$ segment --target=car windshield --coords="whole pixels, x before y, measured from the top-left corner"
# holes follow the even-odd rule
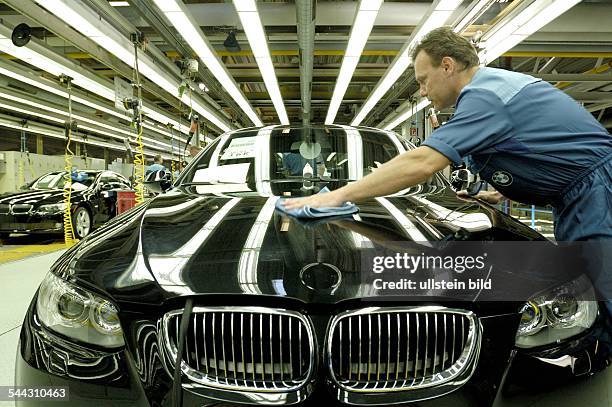
[[[56,172],[52,173],[49,173],[42,176],[32,184],[30,188],[39,190],[62,189],[64,185],[64,180],[65,172]],[[98,173],[87,171],[74,171],[71,176],[73,189],[80,190],[88,188],[93,182],[97,174]]]
[[[301,182],[305,179],[314,179],[340,181],[350,181],[360,179],[405,150],[406,146],[395,136],[381,130],[330,126],[318,128],[295,128],[249,129],[226,134],[216,139],[197,157],[195,162],[181,180],[182,184],[190,183],[231,184],[248,186],[267,181],[273,183],[292,182]]]

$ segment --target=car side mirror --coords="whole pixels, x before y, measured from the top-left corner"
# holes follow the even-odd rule
[[[144,184],[147,188],[153,192],[162,193],[169,189],[172,185],[171,180],[171,175],[169,172],[162,170],[157,171],[153,171],[146,174]]]

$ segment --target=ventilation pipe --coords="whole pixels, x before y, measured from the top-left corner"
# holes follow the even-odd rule
[[[301,107],[302,123],[306,126],[310,124],[311,112],[312,79],[313,73],[314,45],[316,6],[316,0],[296,0],[297,26],[297,32],[299,48],[300,83],[301,93]]]

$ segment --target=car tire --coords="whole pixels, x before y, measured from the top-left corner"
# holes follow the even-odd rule
[[[92,224],[90,212],[84,207],[81,206],[76,209],[72,216],[72,221],[73,227],[74,237],[78,239],[82,239],[90,233],[92,228]]]
[[[10,234],[11,233],[0,233],[0,240],[7,240],[9,238]]]

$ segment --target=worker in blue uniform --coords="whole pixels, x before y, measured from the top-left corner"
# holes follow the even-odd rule
[[[455,105],[455,114],[447,123],[433,132],[421,146],[398,156],[361,180],[329,193],[284,201],[286,209],[294,209],[306,205],[313,207],[335,207],[347,201],[358,202],[363,199],[391,194],[424,181],[453,162],[459,165],[464,157],[472,170],[498,190],[483,192],[476,197],[495,204],[505,197],[529,204],[552,205],[554,209],[556,240],[564,241],[612,239],[612,136],[582,107],[566,94],[547,83],[531,76],[499,69],[480,67],[476,51],[470,43],[447,27],[431,31],[413,51],[415,77],[419,84],[421,96],[427,97],[438,110]]]
[[[161,155],[157,154],[154,158],[154,163],[150,165],[146,168],[145,175],[147,175],[152,172],[159,171],[166,171],[166,167],[163,164],[163,159]]]

